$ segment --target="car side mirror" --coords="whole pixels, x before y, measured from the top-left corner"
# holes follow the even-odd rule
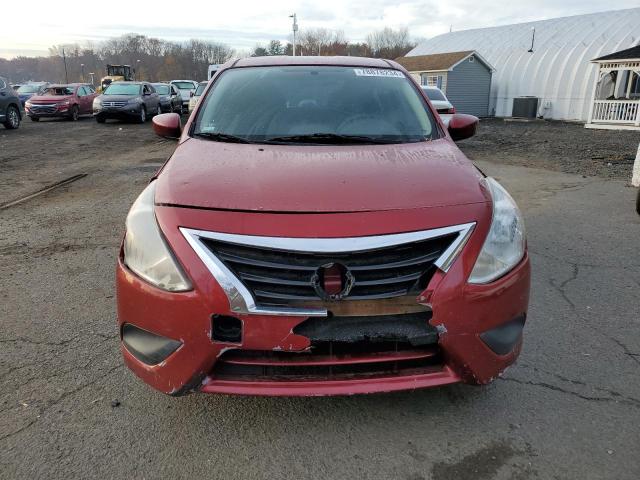
[[[475,135],[479,121],[477,117],[465,114],[453,114],[448,123],[448,130],[451,137],[454,141],[457,141],[469,138]]]
[[[152,122],[153,129],[156,134],[162,137],[174,139],[178,139],[180,136],[182,131],[181,118],[177,113],[167,113],[154,116]]]

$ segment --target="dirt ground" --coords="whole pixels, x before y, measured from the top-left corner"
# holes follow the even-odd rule
[[[586,129],[582,124],[548,121],[519,122],[500,119],[482,119],[477,136],[459,143],[461,148],[470,159],[491,161],[511,165],[526,166],[582,175],[630,181],[633,164],[640,142],[640,131],[619,131]]]
[[[0,130],[0,479],[172,478],[477,480],[594,479],[637,480],[640,476],[640,381],[640,259],[640,217],[635,212],[635,189],[626,186],[628,164],[608,176],[607,164],[590,158],[601,155],[628,155],[634,135],[590,131],[560,124],[505,124],[500,121],[484,121],[478,137],[460,144],[485,172],[501,180],[524,211],[532,269],[532,291],[523,352],[518,362],[500,379],[485,387],[459,386],[383,395],[324,398],[265,398],[201,395],[172,398],[150,389],[123,366],[115,320],[114,269],[128,208],[152,175],[177,145],[154,136],[149,125],[110,123],[101,126],[87,118],[75,123],[60,121],[27,122],[17,131]],[[76,174],[87,175],[65,186],[4,209],[1,205]],[[591,152],[581,165],[577,146]],[[557,171],[574,168],[578,175]]]

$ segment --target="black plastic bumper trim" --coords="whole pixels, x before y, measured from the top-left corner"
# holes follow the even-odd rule
[[[526,318],[526,315],[523,314],[491,330],[489,330],[481,334],[480,337],[491,350],[498,355],[505,355],[511,352],[519,341],[521,340]]]
[[[122,328],[122,341],[129,352],[138,360],[148,365],[156,365],[162,362],[178,349],[182,344],[181,342],[155,334],[130,324],[124,324]]]

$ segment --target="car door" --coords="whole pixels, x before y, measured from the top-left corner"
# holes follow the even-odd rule
[[[148,85],[147,84],[143,84],[142,89],[142,99],[145,106],[145,108],[148,114],[152,114],[150,113],[155,111],[154,110],[155,106],[151,97],[151,92]]]
[[[5,115],[7,107],[9,103],[10,98],[12,97],[7,90],[9,87],[2,77],[0,79],[0,115]]]
[[[180,93],[174,84],[170,85],[171,95],[171,103],[175,112],[178,109],[179,111],[182,105],[182,99]]]
[[[86,113],[92,113],[93,107],[93,101],[94,99],[97,95],[96,91],[90,86],[86,85],[84,87],[86,95],[85,97],[86,101]]]
[[[79,113],[83,114],[87,113],[86,98],[86,94],[85,87],[82,86],[77,88],[76,93],[76,97],[78,105]]]

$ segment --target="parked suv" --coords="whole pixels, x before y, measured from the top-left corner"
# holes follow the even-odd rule
[[[0,77],[0,123],[2,123],[6,129],[16,129],[19,127],[21,119],[20,100],[16,92],[9,84],[5,78]]]
[[[98,123],[103,123],[108,119],[135,120],[139,123],[144,123],[146,119],[161,113],[161,109],[159,97],[152,85],[147,82],[113,82],[104,90],[103,94],[95,98],[93,102],[93,114]]]
[[[25,104],[25,102],[33,96],[41,93],[50,85],[46,82],[30,82],[20,86],[17,91],[22,105],[23,107]]]
[[[181,138],[171,158],[133,204],[126,221],[126,231],[118,261],[116,281],[120,340],[125,362],[143,381],[174,396],[192,391],[263,395],[338,395],[422,388],[455,383],[488,384],[519,356],[529,297],[530,273],[522,214],[506,190],[494,179],[485,177],[453,143],[476,133],[477,117],[455,114],[446,128],[418,84],[402,66],[385,60],[346,57],[259,57],[227,63],[211,81],[183,130],[178,114],[163,114],[152,120],[157,134]]]
[[[97,95],[93,87],[87,84],[75,84],[53,85],[46,88],[41,94],[33,96],[25,102],[25,109],[26,113],[32,121],[38,121],[42,118],[49,117],[63,117],[74,121],[78,120],[80,115],[90,115],[92,111],[93,100]]]
[[[158,94],[162,112],[175,112],[181,114],[183,113],[182,100],[181,96],[176,86],[168,83],[153,83],[152,85]]]

